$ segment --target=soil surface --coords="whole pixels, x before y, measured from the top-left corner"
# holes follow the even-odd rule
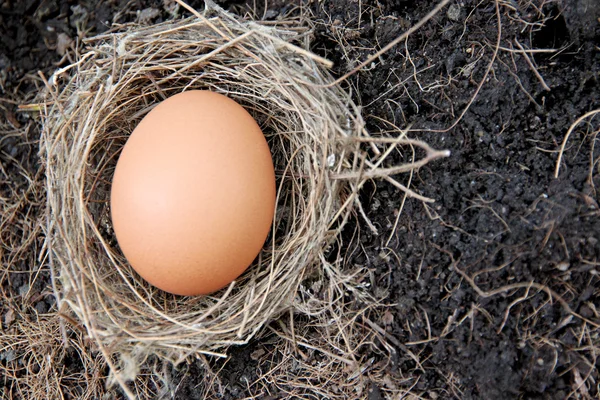
[[[428,204],[408,197],[386,181],[375,181],[363,189],[361,200],[367,214],[343,232],[350,264],[365,265],[373,272],[369,283],[374,295],[384,298],[387,312],[371,317],[397,346],[388,366],[390,379],[387,384],[371,384],[368,399],[383,399],[394,383],[425,399],[539,399],[598,398],[598,326],[600,307],[600,212],[597,188],[600,184],[600,145],[595,145],[600,128],[600,115],[586,119],[571,133],[563,153],[558,178],[554,178],[558,152],[569,127],[583,114],[600,108],[600,3],[595,0],[547,1],[468,1],[452,2],[416,33],[346,81],[372,132],[409,127],[408,137],[424,140],[437,149],[449,149],[452,155],[397,179],[417,192],[436,201]],[[31,113],[18,111],[43,85],[37,71],[49,77],[54,69],[68,64],[81,38],[108,30],[110,24],[131,21],[156,22],[169,18],[168,1],[75,1],[4,0],[0,2],[0,116],[7,127],[30,126],[27,137],[15,138],[0,131],[0,197],[26,187],[16,161],[33,176],[39,171],[36,143],[39,131]],[[425,16],[438,2],[432,1],[389,0],[373,1],[346,0],[295,2],[249,0],[218,2],[233,12],[274,20],[290,13],[310,15],[315,24],[312,50],[335,62],[334,75],[343,75]],[[230,348],[227,362],[212,362],[221,380],[221,398],[235,399],[258,394],[250,384],[258,377],[257,350],[269,343],[268,335],[244,347]],[[16,260],[0,281],[4,292],[36,299],[34,309],[41,314],[54,310],[47,270],[32,279],[24,262]],[[202,367],[194,362],[170,371],[177,399],[203,398]],[[410,148],[395,153],[390,162],[411,160]],[[270,398],[286,398],[284,391],[273,390]],[[0,305],[2,320],[6,324],[8,309]],[[2,378],[0,387],[10,388],[10,378]],[[41,204],[21,213],[40,213]],[[373,348],[373,357],[379,362],[382,353]],[[0,345],[0,362],[7,358]],[[203,2],[190,2],[199,9]]]

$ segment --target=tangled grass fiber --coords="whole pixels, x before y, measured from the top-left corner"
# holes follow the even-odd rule
[[[335,324],[338,349],[324,355],[354,368],[350,342],[340,346],[338,341],[349,340],[343,333],[352,327],[353,316],[344,317],[344,294],[351,290],[366,308],[377,301],[355,285],[359,271],[347,271],[329,256],[343,227],[356,210],[362,212],[357,194],[362,185],[370,179],[385,178],[412,196],[428,201],[392,179],[392,175],[413,170],[435,159],[447,156],[447,152],[434,150],[422,142],[399,137],[368,135],[358,108],[340,85],[330,85],[329,62],[307,51],[311,31],[296,25],[271,25],[237,19],[213,5],[194,17],[148,26],[126,25],[113,32],[86,40],[87,47],[75,63],[56,72],[47,83],[43,131],[40,145],[47,176],[47,200],[46,241],[59,313],[82,327],[104,356],[111,369],[112,380],[119,383],[129,397],[135,397],[126,384],[139,374],[138,366],[151,356],[177,364],[189,357],[225,356],[222,351],[229,346],[247,343],[276,318],[288,312],[307,316],[321,327],[331,327],[331,315],[348,320]],[[111,178],[120,150],[137,123],[160,101],[180,91],[202,88],[222,93],[242,104],[258,120],[270,145],[276,171],[278,190],[277,207],[272,232],[254,266],[226,289],[205,297],[181,297],[165,293],[147,284],[131,269],[119,250],[110,225],[108,202]],[[414,148],[418,157],[404,165],[390,165],[386,157],[400,145]],[[287,337],[297,341],[292,326]]]
[[[60,318],[56,313],[36,306],[44,303],[44,298],[51,293],[42,284],[49,274],[43,249],[43,235],[45,194],[43,170],[38,167],[35,161],[38,145],[35,122],[31,120],[25,125],[0,123],[0,210],[0,399],[41,399],[76,398],[83,399],[100,398],[105,391],[103,387],[105,362],[101,354],[89,352],[82,330],[71,330],[65,342],[60,334]],[[11,151],[4,151],[3,143],[15,143]],[[81,365],[81,369],[65,367],[69,363]]]

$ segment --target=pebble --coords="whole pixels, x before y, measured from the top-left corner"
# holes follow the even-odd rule
[[[25,285],[20,286],[18,290],[19,295],[22,296],[26,295],[29,291],[30,288],[28,284],[23,284]]]
[[[456,22],[459,21],[461,12],[461,8],[459,5],[453,4],[448,8],[447,15],[449,19]]]
[[[40,314],[46,314],[48,311],[48,306],[46,302],[42,300],[36,303],[35,306],[36,311]]]
[[[10,349],[0,353],[0,361],[5,360],[6,362],[10,362],[14,360],[16,357],[16,353],[14,350]]]

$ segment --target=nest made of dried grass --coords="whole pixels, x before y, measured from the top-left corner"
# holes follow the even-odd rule
[[[270,25],[237,19],[214,6],[193,17],[149,26],[127,25],[114,32],[86,40],[88,46],[75,63],[56,72],[48,83],[41,148],[47,175],[47,208],[46,241],[60,313],[82,325],[107,359],[117,381],[123,385],[138,374],[137,366],[151,354],[178,364],[190,355],[225,356],[220,352],[227,346],[246,343],[269,322],[288,309],[318,319],[324,310],[334,309],[351,272],[342,271],[339,263],[327,262],[325,256],[357,204],[357,191],[367,179],[386,177],[413,169],[447,153],[435,151],[422,142],[399,138],[371,137],[366,131],[358,107],[327,72],[330,62],[307,51],[311,31],[296,25]],[[205,297],[178,297],[156,289],[137,276],[120,253],[112,233],[108,207],[111,178],[120,150],[137,123],[160,101],[176,93],[193,89],[207,89],[222,93],[241,103],[259,122],[271,147],[278,181],[278,201],[272,234],[255,265],[225,290]],[[402,143],[421,148],[422,158],[401,166],[386,166],[385,160],[393,148]],[[319,281],[320,293],[305,291],[302,282]],[[121,367],[112,364],[116,354]]]

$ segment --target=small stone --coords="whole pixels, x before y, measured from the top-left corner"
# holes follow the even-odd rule
[[[459,21],[461,12],[461,8],[459,5],[453,4],[448,8],[447,15],[449,19],[456,22]]]
[[[267,20],[271,20],[275,18],[279,15],[279,12],[275,10],[267,10],[267,11],[265,14],[265,19]]]
[[[370,386],[367,391],[368,395],[367,396],[368,400],[380,400],[384,399],[384,398],[380,389],[375,383],[371,382]]]
[[[152,21],[152,20],[160,15],[160,11],[158,9],[154,8],[147,8],[141,11],[138,11],[137,17],[137,21],[140,23],[147,23]]]
[[[44,314],[48,312],[48,306],[45,301],[44,302],[43,300],[36,303],[35,307],[34,307],[39,314]]]
[[[583,317],[588,318],[593,318],[594,316],[593,310],[589,307],[586,305],[582,305],[579,312]]]
[[[15,319],[14,310],[12,309],[8,309],[4,316],[4,323],[6,327],[10,326],[11,324]]]
[[[330,154],[327,158],[327,166],[331,168],[335,166],[336,159],[336,155],[334,154]]]
[[[570,265],[569,262],[565,261],[558,263],[556,267],[559,271],[565,272],[569,269]]]
[[[370,208],[372,209],[370,210],[374,212],[377,211],[381,206],[381,201],[379,199],[375,198],[374,198]]]
[[[385,326],[389,326],[393,324],[394,318],[393,314],[388,310],[386,310],[383,315],[382,320]]]
[[[73,41],[68,35],[64,33],[60,33],[57,37],[56,51],[60,56],[64,56],[66,53],[68,49],[72,47],[74,42]]]
[[[21,286],[20,286],[18,290],[18,292],[20,296],[24,296],[28,293],[30,288],[29,285],[25,284]]]
[[[539,128],[541,124],[541,120],[538,116],[534,116],[534,118],[530,121],[529,128],[532,130],[537,130],[537,128]]]
[[[16,353],[14,350],[10,349],[0,353],[0,361],[3,360],[9,362],[13,361],[16,357]]]
[[[266,352],[264,349],[260,348],[254,351],[250,354],[250,358],[255,361],[259,360]]]

